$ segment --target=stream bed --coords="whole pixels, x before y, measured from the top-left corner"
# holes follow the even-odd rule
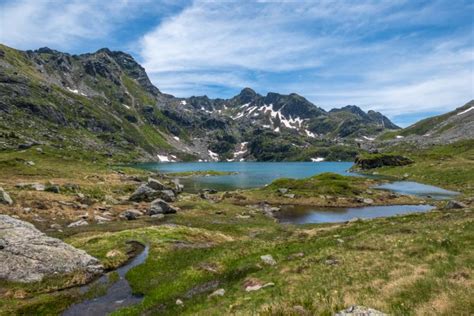
[[[127,264],[115,270],[118,273],[119,277],[118,281],[109,286],[105,295],[83,301],[69,307],[62,315],[65,316],[101,316],[106,315],[120,308],[139,303],[143,300],[142,296],[133,294],[132,290],[128,282],[125,278],[125,274],[131,269],[143,263],[148,256],[149,246],[145,246],[142,252],[136,256]],[[96,283],[105,284],[109,282],[109,272],[91,284],[82,286],[79,290],[83,293],[87,292],[93,286],[98,284]]]

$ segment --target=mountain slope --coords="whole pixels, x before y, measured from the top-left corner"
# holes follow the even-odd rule
[[[205,96],[178,98],[163,93],[151,83],[144,69],[129,54],[102,49],[94,53],[71,55],[46,48],[23,52],[0,44],[0,149],[6,150],[36,143],[41,143],[72,150],[84,150],[120,160],[228,160],[309,160],[314,157],[323,157],[329,159],[351,159],[357,152],[356,137],[373,137],[388,129],[399,128],[380,113],[371,111],[367,113],[353,106],[327,112],[297,94],[283,95],[272,92],[263,97],[248,87],[231,99],[211,99]]]
[[[391,132],[381,135],[380,139],[385,141],[389,144],[393,145],[397,143],[412,143],[421,145],[444,144],[449,144],[458,141],[468,139],[474,139],[474,100],[471,101],[453,111],[444,114],[424,119],[406,128],[396,132]]]

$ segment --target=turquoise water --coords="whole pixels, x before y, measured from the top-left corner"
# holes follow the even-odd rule
[[[312,162],[194,162],[190,163],[147,163],[136,165],[138,167],[143,169],[165,173],[174,172],[215,170],[216,171],[236,172],[236,174],[220,176],[201,176],[185,178],[180,179],[186,192],[195,193],[202,189],[214,189],[220,191],[225,191],[261,187],[269,183],[278,178],[304,178],[326,172],[332,172],[344,175],[359,176],[363,176],[348,171],[352,166],[353,162],[320,162],[316,163]],[[422,197],[429,197],[440,200],[445,199],[449,199],[459,193],[432,186],[410,181],[396,181],[380,185],[374,188],[388,190],[396,193],[416,195]]]
[[[232,172],[237,172],[237,174],[221,176],[199,177],[186,178],[180,180],[187,192],[195,192],[201,189],[215,189],[219,191],[251,188],[260,187],[270,183],[277,178],[304,178],[326,172],[332,172],[345,175],[355,175],[348,172],[354,163],[350,162],[255,162],[194,162],[190,163],[143,163],[136,166],[148,170],[157,171],[165,173],[173,172],[194,171],[203,171],[210,170]]]

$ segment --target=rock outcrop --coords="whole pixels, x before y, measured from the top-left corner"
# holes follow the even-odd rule
[[[356,168],[365,169],[371,169],[386,166],[402,166],[412,164],[413,162],[412,160],[406,157],[400,155],[382,154],[369,154],[371,155],[360,156],[356,157],[355,164]]]
[[[161,199],[157,199],[153,201],[152,200],[148,214],[150,216],[158,214],[169,214],[176,213],[177,209],[174,207],[170,205]]]
[[[144,201],[149,202],[153,201],[155,199],[160,198],[168,202],[172,202],[176,200],[176,196],[172,188],[168,187],[155,179],[149,178],[147,183],[140,185],[132,194],[129,199],[131,201],[140,202]]]
[[[37,229],[30,223],[16,219],[6,215],[0,215],[0,279],[16,282],[22,282],[26,283],[40,281],[44,278],[81,271],[91,277],[102,272],[103,268],[99,261],[82,250],[77,249],[69,245],[58,239],[49,237],[44,234]]]

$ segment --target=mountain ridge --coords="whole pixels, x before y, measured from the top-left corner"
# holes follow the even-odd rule
[[[194,160],[221,160],[225,161],[244,160],[302,160],[309,161],[313,158],[320,157],[330,160],[342,160],[353,159],[359,150],[358,142],[363,138],[371,139],[390,129],[400,129],[381,113],[373,111],[365,112],[355,105],[326,111],[296,93],[286,95],[273,92],[262,95],[247,87],[235,96],[227,99],[213,99],[206,96],[194,96],[187,98],[180,98],[161,92],[150,80],[144,68],[129,54],[104,48],[92,53],[73,55],[46,48],[24,52],[2,45],[0,49],[0,109],[4,123],[0,127],[0,136],[15,132],[7,122],[12,122],[20,139],[2,136],[2,149],[14,148],[18,142],[46,142],[92,150],[123,160],[167,160],[171,161]],[[31,124],[37,128],[36,132],[31,131]],[[60,139],[65,137],[70,143]]]

